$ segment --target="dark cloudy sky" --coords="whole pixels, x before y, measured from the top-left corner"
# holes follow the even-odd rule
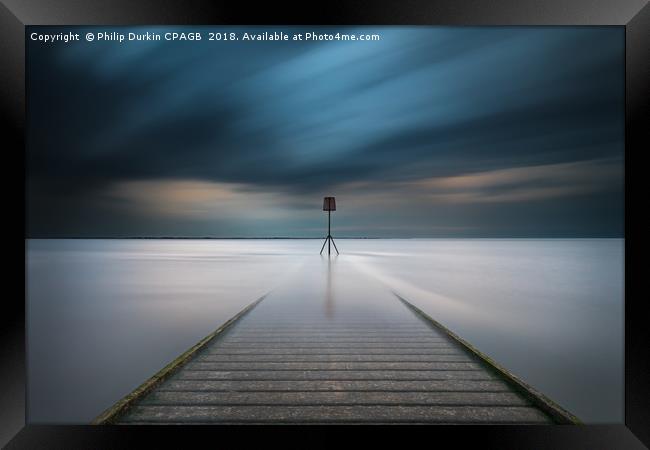
[[[28,234],[32,237],[139,236],[271,236],[320,237],[325,223],[321,196],[336,195],[339,209],[333,216],[335,236],[406,237],[578,237],[623,236],[624,92],[624,30],[613,27],[456,28],[442,27],[326,28],[277,28],[289,33],[309,31],[381,34],[380,42],[207,42],[209,28],[113,28],[121,32],[203,31],[202,42],[84,42],[86,31],[111,31],[105,27],[30,28],[28,32],[79,31],[82,42],[50,45],[28,41],[28,115],[27,196]],[[260,31],[248,26],[237,31]]]

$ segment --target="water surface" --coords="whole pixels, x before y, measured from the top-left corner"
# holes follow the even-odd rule
[[[27,240],[28,408],[29,423],[86,423],[255,299],[272,290],[279,292],[299,280],[301,269],[319,259],[320,242],[310,240]],[[623,421],[623,239],[571,240],[395,240],[341,240],[336,243],[343,254],[327,263],[335,268],[319,272],[321,280],[313,280],[313,291],[322,291],[323,313],[333,317],[372,305],[389,315],[392,307],[386,302],[373,302],[379,289],[398,293],[588,423]],[[348,267],[363,274],[357,282],[342,285],[335,273]],[[285,308],[295,307],[301,298],[282,298]]]

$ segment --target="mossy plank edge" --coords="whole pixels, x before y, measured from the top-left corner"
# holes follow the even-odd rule
[[[455,341],[477,357],[486,365],[501,376],[529,401],[551,417],[553,421],[559,424],[582,424],[579,418],[567,411],[549,398],[526,383],[469,343],[437,321],[415,306],[395,291],[391,292],[410,309],[423,319],[442,331]]]
[[[269,293],[262,296],[247,306],[234,316],[224,323],[214,331],[202,339],[163,368],[135,389],[113,405],[104,411],[91,422],[92,425],[103,425],[114,424],[116,420],[127,412],[134,404],[137,401],[150,392],[173,374],[195,356],[195,354],[221,334],[241,318],[265,298]]]

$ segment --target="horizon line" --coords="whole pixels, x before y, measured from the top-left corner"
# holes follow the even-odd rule
[[[294,237],[282,236],[260,237],[223,237],[201,236],[49,236],[25,236],[24,239],[126,239],[152,239],[171,240],[175,239],[184,240],[324,240],[326,237]],[[507,237],[483,236],[458,236],[436,237],[362,237],[340,236],[335,239],[370,239],[374,240],[401,239],[625,239],[624,235],[609,236],[596,235],[594,236],[511,236]]]

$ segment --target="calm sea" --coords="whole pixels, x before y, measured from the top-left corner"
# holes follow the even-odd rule
[[[28,416],[29,423],[86,423],[243,308],[272,289],[296,279],[305,263],[319,258],[320,241],[311,240],[74,240],[27,240]],[[331,262],[363,272],[386,289],[397,292],[508,369],[588,423],[623,423],[623,363],[624,239],[456,239],[340,240],[336,242],[342,254]],[[359,297],[342,299],[347,302],[373,302],[359,289]]]

